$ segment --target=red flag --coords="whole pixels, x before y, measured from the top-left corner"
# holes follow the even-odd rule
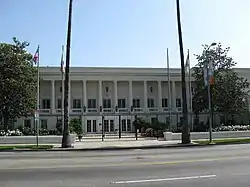
[[[33,60],[33,61],[36,65],[39,61],[39,45],[38,47],[35,54],[34,53]]]

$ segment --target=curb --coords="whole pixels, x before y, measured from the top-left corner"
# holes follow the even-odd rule
[[[142,146],[124,147],[107,147],[89,148],[61,148],[43,149],[11,149],[1,150],[0,148],[0,152],[44,152],[51,151],[49,152],[66,151],[73,151],[77,152],[90,151],[111,151],[118,150],[116,151],[123,150],[144,149],[144,150],[148,149],[152,149],[173,148],[179,148],[198,147],[203,147],[212,146],[214,145],[209,145],[195,144],[191,143],[193,144],[182,144],[164,145],[160,145]]]
[[[117,150],[115,151],[124,150],[131,150],[138,149],[142,150],[153,149],[161,149],[166,148],[164,149],[171,148],[183,148],[198,147],[203,148],[201,147],[206,147],[217,146],[226,145],[245,144],[249,144],[249,142],[237,142],[235,143],[228,143],[210,144],[200,144],[196,143],[186,144],[182,144],[164,145],[160,145],[142,146],[124,147],[108,147],[90,148],[61,148],[43,149],[3,149],[1,150],[0,148],[0,152],[46,152],[51,151],[49,152],[68,151],[80,152],[89,151],[112,151]]]

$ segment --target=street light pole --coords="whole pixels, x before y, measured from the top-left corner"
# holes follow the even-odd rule
[[[211,101],[212,103],[211,95],[210,78],[212,77],[210,77],[212,73],[213,70],[211,68],[213,67],[209,67],[210,62],[210,58],[208,58],[208,59],[205,65],[206,65],[206,75],[207,81],[206,79],[207,85],[207,90],[208,98],[208,102],[209,118],[209,143],[211,144],[213,143],[212,136],[212,117],[213,119],[212,112],[212,106]],[[207,53],[207,52],[210,48],[211,47],[216,45],[216,43],[212,43],[206,50],[206,55]]]
[[[64,148],[68,148],[72,146],[71,143],[71,141],[69,129],[69,100],[68,102],[69,94],[69,75],[70,57],[70,51],[71,33],[71,28],[72,10],[72,1],[74,0],[70,0],[69,3],[69,7],[68,24],[67,37],[66,56],[65,74],[64,93],[64,126],[62,142],[62,147]]]
[[[208,101],[209,117],[209,142],[212,143],[212,113],[211,98],[211,93],[210,82],[209,69],[209,65],[208,65],[209,63],[206,64],[207,72],[207,81],[208,85],[206,86],[208,86],[207,90],[208,94],[207,92],[208,96]]]
[[[182,33],[181,24],[180,13],[180,9],[179,0],[176,0],[177,10],[177,22],[178,26],[179,44],[180,51],[181,65],[181,75],[182,91],[182,95],[183,105],[182,103],[183,111],[183,115],[182,134],[182,144],[188,144],[191,142],[190,135],[190,128],[188,122],[188,113],[187,104],[186,85],[185,72],[184,55],[183,48]]]

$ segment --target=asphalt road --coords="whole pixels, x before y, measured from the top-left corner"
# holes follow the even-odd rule
[[[231,145],[229,146],[220,146],[197,148],[185,148],[138,150],[108,151],[84,152],[27,152],[5,153],[0,153],[0,187],[102,187],[122,187],[126,186],[131,187],[192,187],[250,187],[250,145]]]

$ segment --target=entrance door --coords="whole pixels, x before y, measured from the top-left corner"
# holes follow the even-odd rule
[[[104,132],[114,132],[115,131],[114,126],[114,120],[104,120]]]
[[[97,131],[97,127],[96,120],[87,120],[87,133],[96,133]]]

